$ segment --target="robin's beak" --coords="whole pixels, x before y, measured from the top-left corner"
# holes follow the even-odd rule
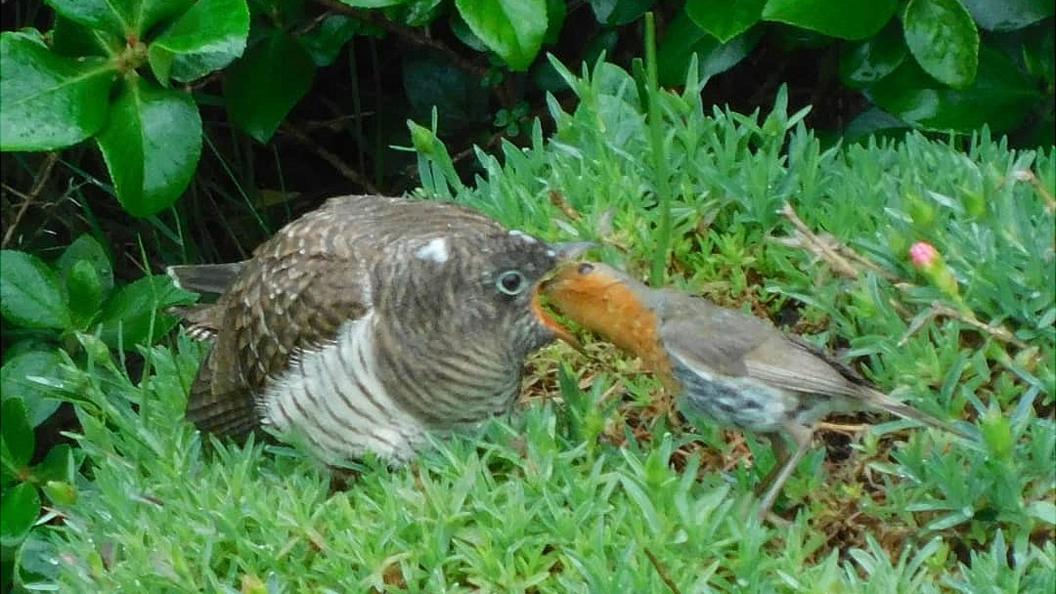
[[[544,283],[540,283],[533,291],[531,303],[531,308],[533,313],[542,325],[551,331],[558,339],[562,340],[578,351],[582,352],[582,347],[577,339],[573,336],[571,332],[550,315],[543,307],[541,303],[541,288]]]
[[[549,279],[545,279],[533,289],[531,305],[533,312],[542,325],[550,330],[555,336],[568,344],[578,351],[583,352],[579,342],[568,329],[563,326],[544,309],[541,302],[541,293],[545,292]],[[557,269],[564,268],[568,262],[578,258],[592,248],[597,247],[595,243],[587,241],[575,242],[552,243],[548,246],[554,253],[558,261]]]

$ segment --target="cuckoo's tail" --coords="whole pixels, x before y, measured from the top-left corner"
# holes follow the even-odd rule
[[[182,289],[202,293],[223,293],[231,284],[244,267],[246,262],[236,262],[223,264],[181,265],[167,267],[167,272],[177,286]]]

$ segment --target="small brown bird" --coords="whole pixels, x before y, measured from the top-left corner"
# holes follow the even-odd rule
[[[572,338],[538,306],[538,283],[562,258],[581,252],[582,244],[548,245],[522,232],[510,231],[473,210],[450,204],[374,196],[347,196],[330,199],[324,206],[291,223],[254,251],[252,259],[233,264],[171,267],[170,274],[185,289],[223,293],[216,303],[186,313],[193,334],[214,342],[192,387],[186,417],[203,430],[240,436],[263,424],[298,434],[328,459],[358,457],[368,450],[388,459],[407,459],[430,431],[446,431],[508,410],[517,397],[525,356],[556,337]]]
[[[965,436],[945,423],[901,403],[879,391],[849,367],[794,335],[786,335],[767,322],[735,310],[720,307],[700,298],[669,289],[653,289],[604,264],[584,263],[563,266],[542,287],[553,306],[567,317],[640,358],[676,394],[681,394],[687,407],[723,424],[766,434],[785,432],[798,447],[790,456],[781,440],[772,440],[780,460],[776,472],[762,482],[769,485],[760,504],[760,518],[765,517],[797,464],[810,448],[815,423],[832,412],[876,408]]]

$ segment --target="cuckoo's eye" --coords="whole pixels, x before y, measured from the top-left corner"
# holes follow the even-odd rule
[[[501,293],[512,296],[518,295],[526,289],[528,285],[527,280],[521,272],[516,270],[509,270],[499,274],[496,280],[496,287]]]
[[[594,267],[592,264],[584,262],[578,266],[577,270],[580,275],[585,275],[589,274],[594,271]]]

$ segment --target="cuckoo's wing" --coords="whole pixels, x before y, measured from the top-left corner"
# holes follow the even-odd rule
[[[362,317],[370,308],[368,277],[359,261],[330,259],[289,254],[285,258],[258,258],[217,305],[224,314],[213,346],[202,366],[191,390],[186,417],[203,430],[229,435],[243,435],[256,428],[260,422],[256,399],[300,351],[315,348],[334,340],[342,323]]]

